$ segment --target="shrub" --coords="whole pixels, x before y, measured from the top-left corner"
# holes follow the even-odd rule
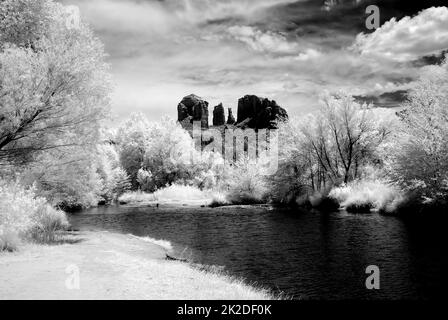
[[[194,186],[184,185],[178,184],[174,184],[161,189],[160,189],[153,193],[148,193],[140,191],[128,192],[122,195],[119,199],[119,204],[136,203],[140,203],[160,201],[160,202],[167,201],[182,201],[197,200],[201,200],[210,199],[212,191],[205,190],[201,190]]]
[[[228,201],[233,204],[254,204],[262,202],[266,198],[268,191],[265,178],[263,174],[256,164],[244,161],[240,161],[230,168],[228,169],[232,171],[231,178],[229,185],[229,189],[227,196]]]
[[[372,209],[379,211],[386,211],[390,212],[395,210],[396,205],[403,200],[403,194],[399,188],[392,184],[380,179],[374,180],[358,180],[342,186],[334,188],[330,192],[329,197],[334,199],[344,208],[349,212],[363,213],[368,212]]]
[[[65,211],[75,211],[84,208],[96,205],[98,203],[101,187],[105,185],[96,171],[96,159],[86,151],[72,150],[67,149],[63,159],[55,160],[53,154],[43,154],[39,160],[28,166],[20,175],[20,183],[24,186],[30,186],[34,184],[36,187],[34,193],[40,197],[47,199],[49,203],[60,208]]]
[[[0,227],[0,251],[13,251],[17,249],[20,243],[20,240],[16,232],[13,231],[13,230]]]
[[[329,196],[328,197],[328,192],[316,192],[308,197],[309,203],[312,207],[318,210],[325,212],[333,212],[338,211],[340,206],[338,201],[337,201],[333,198]]]
[[[207,194],[203,191],[196,187],[192,186],[173,184],[173,185],[163,188],[155,192],[154,194],[158,199],[163,200],[199,200],[207,198]]]
[[[43,204],[36,209],[32,217],[33,222],[33,226],[31,228],[31,234],[34,239],[41,242],[53,242],[55,239],[55,235],[58,230],[62,230],[68,228],[68,221],[66,216],[64,212],[60,210],[55,209],[47,204]]]
[[[346,206],[345,209],[347,212],[354,213],[370,213],[372,208],[374,207],[372,203],[368,202],[369,203],[352,203]]]
[[[418,216],[437,215],[440,217],[446,217],[446,209],[448,205],[447,201],[442,199],[433,200],[433,199],[424,198],[418,193],[414,191],[400,197],[381,210],[381,213],[387,215],[414,216]]]
[[[222,206],[229,205],[229,201],[227,199],[226,194],[225,194],[221,192],[214,192],[212,196],[211,202],[210,202],[209,206],[212,207],[218,207]]]
[[[0,180],[0,248],[3,250],[15,250],[20,244],[21,240],[29,240],[33,239],[45,242],[50,242],[54,240],[55,231],[62,229],[68,225],[64,212],[53,209],[44,198],[36,196],[34,187],[26,189],[15,182],[8,182]]]
[[[118,198],[118,202],[121,204],[136,203],[140,203],[153,202],[158,200],[156,196],[154,194],[150,193],[146,193],[139,190],[137,191],[127,192],[122,195]]]

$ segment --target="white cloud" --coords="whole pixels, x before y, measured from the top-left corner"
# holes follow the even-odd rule
[[[119,32],[129,31],[134,32],[166,32],[170,27],[175,26],[198,25],[210,20],[216,20],[235,17],[242,17],[249,18],[256,13],[271,6],[293,2],[293,0],[182,0],[148,1],[130,0],[126,1],[118,0],[59,0],[64,3],[76,3],[81,9],[83,13],[94,26],[115,30]]]
[[[249,26],[233,26],[228,28],[228,33],[236,39],[247,44],[251,48],[256,51],[261,52],[279,54],[296,54],[299,49],[296,43],[290,42],[283,35],[269,31],[265,32],[262,31]]]
[[[309,48],[304,52],[300,53],[295,59],[299,61],[307,61],[313,59],[317,59],[322,56],[322,53],[314,49],[310,48]]]
[[[106,0],[64,0],[63,3],[75,4],[80,8],[82,16],[85,19],[97,30],[101,31],[106,30],[111,33],[166,33],[174,25],[179,24],[176,21],[161,3],[157,2],[140,2],[128,1]]]
[[[202,22],[208,20],[216,20],[231,17],[245,17],[249,18],[258,12],[271,6],[285,4],[294,2],[298,0],[167,0],[168,5],[173,8],[178,16],[185,20],[193,22]]]
[[[284,35],[270,31],[262,31],[250,26],[232,26],[227,29],[228,34],[234,39],[244,43],[250,47],[253,51],[269,54],[276,56],[291,56],[291,64],[295,61],[307,61],[321,57],[322,53],[316,49],[310,48],[303,50],[297,41],[290,41]]]
[[[423,11],[414,17],[406,17],[398,21],[394,18],[387,22],[380,28],[371,34],[359,34],[352,49],[358,50],[362,55],[369,56],[378,59],[382,58],[402,62],[410,61],[426,55],[437,53],[448,48],[448,7],[433,7]]]

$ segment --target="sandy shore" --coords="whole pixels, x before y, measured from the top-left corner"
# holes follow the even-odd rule
[[[165,260],[166,252],[164,248],[135,237],[107,232],[81,232],[64,235],[60,244],[50,245],[25,245],[17,252],[10,253],[4,252],[0,253],[0,299],[270,299],[269,295],[265,292],[246,285],[241,282],[222,275],[201,271],[181,262]],[[79,272],[79,289],[76,280]]]

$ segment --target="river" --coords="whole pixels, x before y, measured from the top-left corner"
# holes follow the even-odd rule
[[[85,230],[100,229],[169,241],[173,245],[174,255],[184,253],[196,263],[221,267],[233,276],[242,277],[251,283],[272,289],[276,294],[281,292],[294,299],[429,299],[441,297],[445,249],[442,241],[444,226],[436,222],[406,220],[374,214],[358,215],[341,212],[330,213],[308,212],[252,206],[212,208],[174,207],[148,207],[110,206],[90,209],[71,216],[70,220],[74,228]],[[380,271],[380,290],[368,290],[365,285],[366,269],[370,265],[377,265]]]

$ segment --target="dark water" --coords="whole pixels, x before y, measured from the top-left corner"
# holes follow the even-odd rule
[[[291,211],[258,207],[198,208],[132,208],[123,207],[105,207],[86,211],[71,218],[73,226],[82,229],[104,229],[170,241],[178,252],[187,247],[192,250],[193,261],[204,264],[222,266],[233,275],[243,277],[278,292],[282,291],[295,299],[424,299],[442,298],[442,283],[444,267],[442,260],[445,256],[444,233],[445,225],[435,222],[410,221],[376,215],[353,215],[345,213],[329,214]],[[365,286],[365,268],[370,265],[377,265],[380,269],[381,290],[367,290]]]

